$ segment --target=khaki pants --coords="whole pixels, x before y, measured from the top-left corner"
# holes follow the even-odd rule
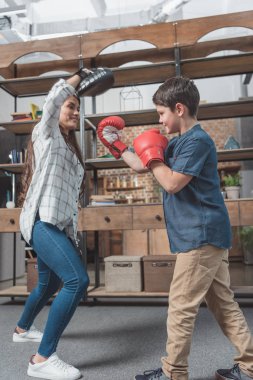
[[[196,316],[201,302],[205,299],[208,307],[213,313],[223,332],[239,352],[235,358],[235,362],[239,363],[241,369],[249,376],[253,378],[253,340],[244,316],[238,305],[234,300],[233,293],[230,289],[230,279],[228,267],[228,251],[208,245],[185,253],[178,254],[171,286],[170,290],[168,319],[167,324],[168,338],[166,348],[168,356],[162,359],[164,373],[171,379],[180,380],[188,380],[188,358],[190,351],[191,340]],[[219,350],[219,347],[211,347],[215,350]],[[224,363],[225,369],[228,363]]]

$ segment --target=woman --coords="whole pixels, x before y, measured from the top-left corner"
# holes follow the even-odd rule
[[[38,268],[38,284],[28,298],[23,312],[13,335],[13,342],[21,342],[36,341],[40,342],[38,352],[30,359],[27,375],[47,379],[65,379],[72,380],[80,378],[81,374],[79,370],[59,359],[56,353],[57,345],[62,334],[74,313],[78,304],[89,284],[88,276],[76,251],[78,209],[79,197],[84,187],[84,166],[75,135],[79,120],[80,103],[75,91],[83,77],[79,72],[67,80],[60,79],[52,88],[47,97],[43,110],[42,119],[34,128],[28,150],[28,155],[25,173],[22,181],[23,189],[20,198],[23,203],[20,219],[20,229],[24,238],[32,247],[37,254]],[[34,320],[40,311],[54,293],[59,289],[60,283],[64,284],[51,305],[43,335],[33,327]]]

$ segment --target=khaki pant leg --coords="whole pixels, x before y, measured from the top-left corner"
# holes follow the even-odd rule
[[[168,337],[166,348],[168,356],[163,358],[162,357],[163,371],[170,379],[181,380],[188,380],[188,358],[190,351],[191,341],[196,317],[199,307],[205,296],[222,261],[222,250],[210,245],[209,245],[184,253],[178,254],[170,290],[167,327]]]
[[[236,348],[238,351],[238,355],[234,358],[235,362],[239,363],[240,367],[245,373],[251,377],[253,377],[253,339],[244,316],[237,303],[234,299],[234,295],[230,288],[230,278],[228,266],[228,252],[225,250],[223,257],[222,264],[217,272],[213,282],[205,297],[208,307],[213,313],[223,332],[226,336]]]

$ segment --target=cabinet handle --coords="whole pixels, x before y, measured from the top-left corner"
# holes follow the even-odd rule
[[[174,265],[170,262],[163,262],[157,263],[159,262],[153,262],[152,265],[152,267],[171,267]]]
[[[131,263],[113,263],[113,265],[111,266],[115,267],[119,267],[123,268],[127,267],[131,267],[134,265]]]
[[[104,219],[108,224],[111,220],[108,216],[105,216]]]
[[[162,217],[160,215],[156,215],[155,218],[157,221],[162,221]]]
[[[14,219],[10,219],[10,224],[14,225],[15,224],[15,220]]]

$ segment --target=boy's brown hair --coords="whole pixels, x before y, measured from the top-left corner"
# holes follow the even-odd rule
[[[182,77],[171,77],[164,82],[158,89],[153,96],[152,100],[155,105],[161,105],[170,108],[173,112],[177,103],[181,103],[188,107],[189,115],[193,117],[197,115],[200,98],[199,92],[196,86],[193,81],[188,78]]]

